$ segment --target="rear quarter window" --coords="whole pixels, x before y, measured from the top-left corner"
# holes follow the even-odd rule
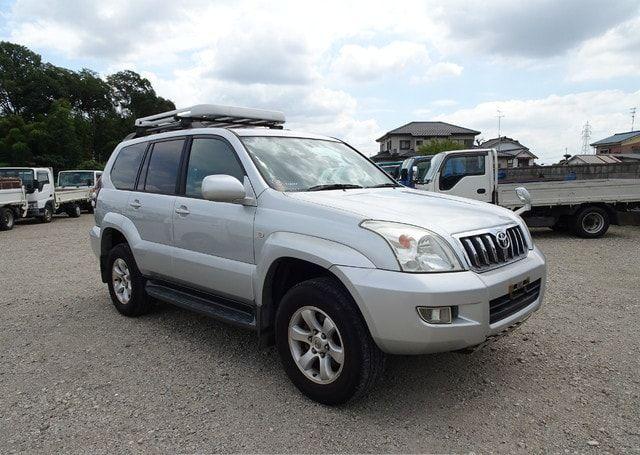
[[[135,185],[136,178],[148,143],[140,143],[124,147],[120,151],[110,172],[110,177],[112,182],[117,189],[128,190],[133,190]]]

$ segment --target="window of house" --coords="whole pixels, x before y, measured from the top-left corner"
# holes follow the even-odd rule
[[[389,151],[389,153],[392,149],[391,145],[391,141],[390,139],[387,143],[387,151]]]
[[[416,147],[420,147],[422,145],[423,141],[421,140],[416,140]]]
[[[410,148],[410,141],[408,140],[400,140],[400,149],[403,150],[409,150]]]
[[[184,139],[159,142],[154,144],[149,161],[144,188],[148,192],[163,194],[175,194]]]
[[[185,195],[189,197],[202,198],[202,182],[205,177],[211,175],[230,175],[243,182],[245,173],[234,152],[230,146],[222,140],[211,138],[195,138],[192,143],[187,170]]]
[[[139,143],[121,149],[110,172],[111,181],[117,189],[126,190],[133,190],[139,168],[143,158],[148,143]]]

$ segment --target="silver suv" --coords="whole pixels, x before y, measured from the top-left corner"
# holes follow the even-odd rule
[[[490,204],[402,187],[359,152],[337,139],[282,129],[284,117],[278,112],[208,105],[201,105],[136,120],[137,131],[116,147],[103,174],[95,208],[95,224],[90,233],[93,250],[100,260],[101,274],[117,310],[128,317],[148,312],[152,300],[164,301],[255,331],[261,346],[275,344],[290,380],[308,397],[326,404],[339,404],[363,395],[371,388],[383,369],[385,354],[417,354],[472,349],[516,327],[542,305],[546,269],[544,258],[519,215]]]

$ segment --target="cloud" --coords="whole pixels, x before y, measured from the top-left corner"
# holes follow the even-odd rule
[[[636,17],[615,27],[601,36],[591,39],[582,44],[570,60],[569,69],[569,80],[574,81],[583,81],[597,79],[609,79],[622,76],[636,76],[640,74],[640,17]]]
[[[439,12],[439,18],[447,24],[450,31],[449,38],[464,41],[464,46],[483,53],[508,57],[545,58],[561,55],[586,40],[600,35],[630,17],[638,13],[639,7],[637,0],[618,0],[614,2],[604,2],[600,0],[546,0],[525,2],[508,0],[497,0],[483,4],[483,11],[478,11],[478,3],[465,0],[449,1]]]
[[[459,103],[455,100],[451,99],[441,99],[431,102],[430,104],[435,107],[451,107],[456,105]]]
[[[435,119],[445,121],[482,131],[481,135],[485,140],[497,136],[496,108],[499,108],[505,116],[502,120],[502,134],[516,139],[528,147],[546,163],[557,162],[565,152],[565,146],[570,154],[580,153],[582,142],[581,134],[584,123],[588,120],[592,127],[591,142],[621,131],[628,131],[630,124],[628,107],[635,105],[640,106],[640,90],[635,92],[627,92],[619,90],[604,90],[584,92],[562,96],[554,95],[539,99],[507,100],[481,103],[471,108],[461,109],[452,113],[439,116]]]
[[[337,58],[333,61],[332,70],[352,81],[365,82],[376,80],[390,75],[402,73],[411,67],[426,65],[431,61],[426,48],[423,44],[411,42],[393,42],[383,47],[354,45],[354,44],[345,45],[339,50]]]
[[[449,62],[438,62],[428,67],[424,75],[420,76],[415,76],[411,79],[413,83],[423,83],[428,82],[445,77],[452,77],[461,76],[463,69],[463,67],[455,63]]]

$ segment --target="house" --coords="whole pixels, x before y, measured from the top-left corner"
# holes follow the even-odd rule
[[[596,148],[596,154],[640,154],[640,132],[639,130],[621,133],[618,133],[590,144],[591,146]]]
[[[499,168],[509,168],[534,166],[534,160],[539,158],[529,150],[529,148],[523,145],[516,140],[505,136],[500,137],[487,140],[480,144],[479,148],[493,148],[497,150],[498,156]]]
[[[595,155],[583,154],[581,155],[575,155],[565,160],[561,160],[559,164],[568,165],[593,164],[607,164],[620,163],[621,161],[616,157],[605,155]]]
[[[481,132],[439,121],[414,121],[401,126],[388,132],[384,135],[376,140],[379,144],[379,153],[371,158],[375,162],[402,159],[416,155],[418,148],[423,144],[432,140],[451,140],[459,143],[466,148],[472,148],[475,136]]]

